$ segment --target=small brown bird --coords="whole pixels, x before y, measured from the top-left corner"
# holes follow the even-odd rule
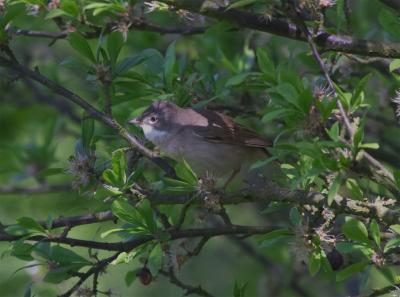
[[[256,161],[268,157],[265,148],[272,144],[249,129],[237,123],[230,117],[214,111],[179,107],[173,103],[165,101],[156,101],[137,118],[133,119],[128,123],[139,125],[143,130],[145,137],[159,147],[160,151],[170,158],[179,161],[186,160],[199,177],[209,175],[226,178],[226,184],[230,182],[238,173],[247,172],[250,165]]]

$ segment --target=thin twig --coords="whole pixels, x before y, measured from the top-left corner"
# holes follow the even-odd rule
[[[309,31],[301,17],[296,6],[295,9],[299,28],[303,31],[310,46],[312,53],[314,57],[318,63],[323,73],[335,98],[337,96],[336,89],[332,80],[329,74],[324,62],[319,54],[317,47]],[[386,169],[381,163],[366,152],[364,152],[363,155],[366,160],[375,167],[379,169],[383,174],[393,182],[394,180],[393,174]],[[336,100],[343,122],[352,139],[353,135],[354,137],[355,130],[351,124],[346,112],[340,100]]]
[[[160,269],[160,274],[161,274],[169,278],[169,281],[173,284],[185,290],[185,292],[184,296],[186,296],[194,294],[201,296],[208,297],[212,297],[214,296],[205,290],[200,286],[194,286],[186,284],[179,280],[173,271],[172,267],[169,271],[161,270]]]
[[[103,270],[110,263],[117,258],[120,253],[119,251],[118,253],[114,254],[114,255],[100,261],[94,265],[87,272],[82,274],[79,278],[80,278],[76,284],[66,292],[63,294],[58,296],[61,297],[68,297],[72,295],[75,291],[79,289],[82,284],[91,276],[97,274]]]

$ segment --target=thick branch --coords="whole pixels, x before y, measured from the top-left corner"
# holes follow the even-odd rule
[[[71,238],[57,237],[33,236],[26,239],[32,241],[44,241],[65,244],[72,246],[76,246],[111,251],[128,252],[141,245],[154,239],[160,238],[157,234],[153,236],[151,235],[144,236],[125,242],[118,242],[112,243],[91,241]],[[219,236],[223,235],[242,234],[254,235],[257,234],[264,234],[277,229],[276,227],[252,226],[231,226],[229,227],[222,227],[210,228],[194,229],[178,230],[164,231],[169,235],[171,240],[183,238],[204,237],[204,236],[211,237]],[[14,236],[0,232],[0,241],[16,241],[22,238],[19,236]]]
[[[275,18],[271,16],[266,16],[237,9],[227,9],[227,7],[219,6],[216,2],[207,0],[160,0],[160,1],[176,7],[218,19],[228,21],[236,25],[241,28],[247,28],[261,31],[301,41],[307,41],[306,37],[297,25],[288,21]],[[386,57],[395,58],[400,57],[400,44],[391,43],[375,42],[366,40],[356,39],[349,36],[342,36],[336,35],[323,31],[319,31],[313,39],[316,44],[325,51],[332,51],[349,53],[369,56]]]

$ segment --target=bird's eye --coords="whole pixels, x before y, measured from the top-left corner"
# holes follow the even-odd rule
[[[158,118],[155,116],[151,116],[150,118],[150,122],[153,123],[157,122]]]

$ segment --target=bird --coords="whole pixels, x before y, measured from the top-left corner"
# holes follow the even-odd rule
[[[157,146],[163,155],[179,162],[185,160],[196,174],[200,177],[211,176],[225,179],[225,187],[238,175],[243,176],[254,162],[268,158],[268,153],[266,148],[272,146],[271,142],[250,129],[236,122],[230,117],[219,112],[206,109],[182,108],[170,101],[155,101],[138,117],[128,122],[142,128],[145,138]]]

